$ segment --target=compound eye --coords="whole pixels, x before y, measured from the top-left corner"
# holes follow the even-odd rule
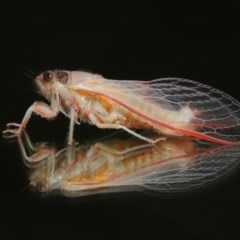
[[[67,72],[62,71],[58,71],[56,74],[56,77],[59,82],[63,84],[67,84],[68,80],[69,77]]]
[[[53,79],[54,77],[54,73],[50,71],[45,71],[45,73],[44,71],[42,75],[43,77],[44,82],[45,81],[49,81]]]

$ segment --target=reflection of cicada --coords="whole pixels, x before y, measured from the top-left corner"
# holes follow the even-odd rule
[[[35,78],[35,83],[40,93],[50,101],[50,106],[42,102],[36,102],[29,107],[21,124],[12,123],[8,124],[8,129],[4,131],[4,135],[13,136],[19,135],[27,124],[33,112],[45,118],[50,119],[55,117],[60,111],[70,118],[70,127],[68,143],[72,144],[74,124],[81,121],[85,121],[100,128],[122,129],[139,138],[151,143],[155,143],[163,139],[162,135],[167,136],[186,136],[223,144],[231,144],[240,140],[240,104],[236,100],[224,93],[211,87],[189,80],[177,78],[166,78],[149,81],[130,81],[108,80],[99,75],[92,74],[80,71],[64,71],[57,70],[44,72]],[[134,131],[133,129],[151,130],[161,135],[155,141],[154,141]]]
[[[179,192],[188,190],[205,185],[224,175],[238,163],[239,149],[238,145],[226,146],[224,147],[208,145],[204,143],[186,139],[168,139],[153,145],[136,138],[113,138],[88,145],[69,146],[59,151],[48,145],[43,143],[34,148],[28,139],[25,143],[19,137],[22,152],[27,163],[30,168],[29,180],[31,185],[42,191],[60,190],[71,195],[79,195],[93,193],[104,191],[125,191],[126,189],[135,190],[141,187],[150,190],[165,192]],[[35,152],[28,156],[25,149],[25,145],[29,145]]]

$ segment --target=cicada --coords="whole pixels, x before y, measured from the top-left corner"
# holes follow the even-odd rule
[[[25,130],[23,136],[18,138],[20,147],[24,162],[28,168],[28,173],[29,185],[38,191],[46,193],[56,193],[65,195],[70,197],[109,192],[142,191],[150,191],[153,193],[181,193],[204,188],[218,182],[231,174],[239,168],[239,161],[240,151],[239,144],[228,146],[219,145],[204,141],[189,139],[173,138],[169,138],[165,141],[154,144],[147,143],[139,139],[134,137],[114,135],[107,135],[104,139],[100,139],[83,144],[74,143],[73,145],[57,150],[56,145],[45,142],[41,142],[33,145],[28,135]],[[140,133],[150,139],[155,139],[154,135],[144,132]]]
[[[74,125],[83,121],[94,125],[102,129],[121,129],[145,141],[152,143],[162,140],[169,136],[190,137],[204,140],[221,144],[232,144],[239,141],[240,137],[240,103],[225,93],[214,88],[195,81],[179,78],[162,78],[150,81],[118,80],[114,80],[106,79],[100,75],[81,71],[75,71],[55,70],[53,71],[46,71],[38,75],[34,80],[36,86],[40,94],[44,96],[50,103],[50,105],[38,101],[33,103],[27,110],[21,124],[13,123],[9,123],[7,129],[3,132],[5,136],[12,137],[20,134],[26,126],[32,114],[35,113],[46,119],[50,119],[54,118],[61,112],[65,115],[70,118],[70,124],[68,138],[68,144],[71,145],[73,141],[73,137]],[[160,135],[159,138],[154,140],[148,138],[138,133],[137,129],[150,130]]]

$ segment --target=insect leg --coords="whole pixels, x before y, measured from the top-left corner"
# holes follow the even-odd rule
[[[127,132],[136,137],[152,144],[154,144],[160,141],[165,140],[167,139],[163,137],[162,138],[154,139],[156,140],[148,138],[141,135],[126,127],[122,125],[116,124],[110,124],[106,123],[108,124],[102,123],[96,123],[96,126],[103,129],[122,129]]]
[[[72,145],[73,140],[73,136],[74,126],[76,115],[76,111],[74,107],[72,106],[70,110],[70,124],[69,128],[68,141],[68,145]]]
[[[51,104],[51,106],[50,106],[43,102],[39,102],[37,101],[32,104],[28,109],[26,112],[22,121],[21,124],[15,123],[8,123],[7,126],[8,128],[5,130],[3,132],[4,137],[8,138],[12,138],[20,135],[27,124],[31,117],[32,113],[35,113],[39,115],[44,118],[49,119],[56,117],[59,112],[59,98],[60,97],[56,96],[52,99]]]
[[[54,158],[56,150],[53,146],[50,145],[46,142],[42,142],[38,144],[34,145],[32,144],[30,139],[28,135],[24,130],[23,133],[25,139],[22,139],[23,136],[19,136],[18,138],[18,142],[25,164],[29,167],[34,167],[30,165],[27,164],[30,163],[34,163],[39,162],[45,159],[49,159],[47,160],[49,161]],[[27,150],[31,149],[28,151]],[[27,153],[28,152],[29,152],[29,154]]]
[[[60,110],[66,117],[70,118],[70,115],[64,111],[64,110],[60,105]],[[76,118],[75,123],[79,125],[80,125],[80,123]]]
[[[101,149],[99,150],[105,151],[112,154],[117,155],[123,155],[133,151],[139,150],[144,148],[148,148],[152,145],[150,143],[144,144],[139,145],[128,148],[124,150],[118,150],[111,147],[103,143],[97,143],[96,142],[95,147]]]

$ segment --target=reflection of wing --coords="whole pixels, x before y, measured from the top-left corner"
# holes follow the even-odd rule
[[[32,160],[31,171],[29,178],[30,184],[42,191],[49,191],[60,190],[64,194],[71,196],[79,196],[107,192],[119,192],[129,190],[138,190],[142,188],[159,192],[171,193],[178,192],[184,192],[205,187],[210,184],[220,180],[229,173],[231,173],[239,167],[240,149],[240,144],[228,146],[222,146],[203,141],[175,138],[177,139],[171,139],[152,145],[135,138],[125,138],[124,135],[116,139],[116,135],[110,135],[103,140],[83,145],[78,145],[65,148],[55,153],[45,144],[40,144],[44,148],[40,149],[34,147],[37,151],[26,160]],[[142,132],[143,136],[154,137],[148,132]],[[47,160],[40,162],[40,165],[35,165],[38,159]],[[25,151],[22,145],[23,157]],[[29,138],[26,144],[29,144]]]
[[[236,142],[240,141],[240,103],[228,95],[218,90],[203,84],[189,80],[177,78],[163,78],[147,82],[145,81],[130,81],[108,80],[102,79],[93,83],[89,84],[87,82],[74,85],[72,88],[76,90],[80,89],[84,89],[90,92],[104,96],[128,109],[150,122],[152,125],[170,129],[183,134],[211,141],[222,143],[232,142]]]
[[[168,193],[188,191],[194,189],[199,189],[216,182],[239,168],[240,148],[240,144],[236,145],[221,147],[215,147],[210,150],[203,151],[195,155],[187,157],[180,158],[170,162],[164,166],[160,164],[148,169],[143,169],[123,178],[118,179],[118,185],[128,185],[136,183],[141,186],[149,190]],[[189,160],[192,163],[189,165]]]

